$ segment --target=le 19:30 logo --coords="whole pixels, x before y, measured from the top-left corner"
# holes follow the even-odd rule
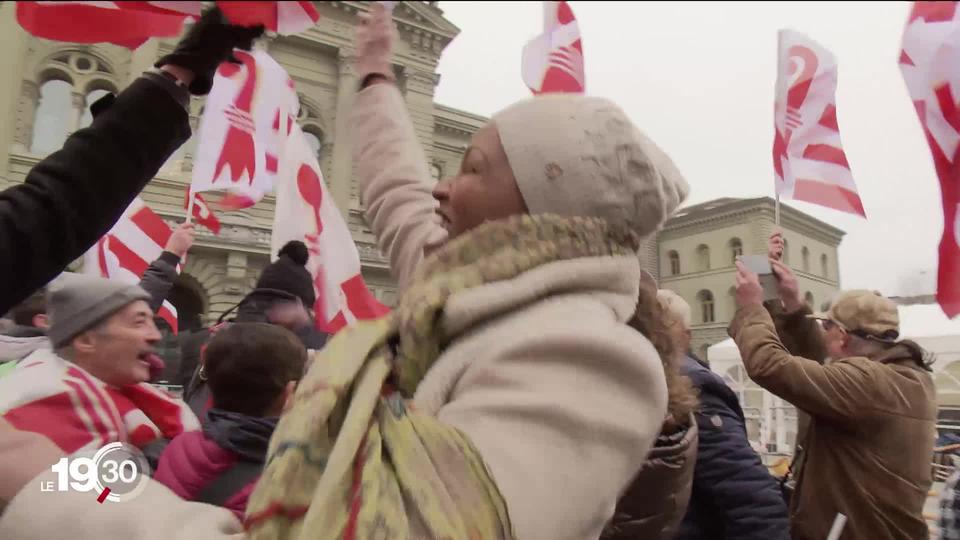
[[[144,489],[149,475],[149,466],[143,453],[137,448],[126,443],[114,442],[101,448],[91,457],[80,455],[62,458],[50,468],[57,476],[56,481],[41,484],[41,491],[59,491],[96,492],[99,504],[105,501],[120,502],[132,499]]]

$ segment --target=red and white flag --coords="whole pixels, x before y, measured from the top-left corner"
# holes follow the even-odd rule
[[[781,30],[779,34],[779,60],[775,104],[775,130],[773,150],[776,193],[782,198],[804,201],[865,217],[865,212],[841,143],[836,111],[837,64],[833,54],[803,34],[788,30]]]
[[[198,145],[193,167],[192,188],[193,193],[216,190],[227,191],[227,197],[220,201],[220,206],[233,209],[251,206],[272,190],[277,171],[280,147],[299,111],[299,101],[291,80],[283,68],[263,50],[250,52],[235,50],[234,54],[242,64],[224,63],[219,67],[200,122]]]
[[[956,2],[915,2],[904,31],[899,65],[932,154],[936,172],[940,182],[944,224],[939,250],[937,300],[947,316],[952,318],[960,313],[960,151],[960,60],[960,12]]]
[[[83,268],[84,273],[134,284],[138,283],[151,263],[161,255],[172,233],[170,227],[137,196],[110,231],[103,237],[85,254]],[[175,333],[177,332],[177,312],[173,305],[165,300],[158,312],[158,316],[164,319]]]
[[[272,235],[272,253],[276,253],[288,241],[301,240],[308,246],[310,257],[307,267],[313,277],[317,301],[314,309],[318,328],[329,333],[334,333],[358,319],[365,320],[378,318],[389,312],[388,308],[380,303],[368,289],[362,277],[360,258],[347,225],[327,190],[317,159],[299,125],[293,124],[291,133],[284,146],[276,188],[276,207]]]
[[[192,217],[195,222],[207,228],[216,235],[219,234],[221,225],[219,220],[205,199],[198,193],[193,193],[194,201],[192,209]],[[184,202],[184,208],[190,208],[189,199],[191,192],[189,185],[186,189],[186,194]]]
[[[283,1],[218,1],[217,4],[231,24],[242,26],[254,26],[261,23],[269,30],[285,35],[300,33],[314,26],[320,17],[312,1],[299,1],[285,0]]]
[[[124,1],[120,2],[100,1],[17,1],[16,14],[19,25],[29,33],[37,37],[58,41],[85,43],[108,42],[134,50],[151,37],[174,37],[180,35],[186,16],[200,17],[201,3],[197,1],[160,1],[156,2],[142,1]]]
[[[17,20],[21,27],[34,36],[57,41],[87,43],[108,42],[134,50],[151,37],[174,37],[180,35],[186,17],[201,17],[201,1],[18,1],[16,7]],[[314,26],[320,17],[312,1],[222,1],[217,3],[227,20],[235,25],[250,26],[262,24],[269,30],[285,35],[300,33]]]
[[[542,34],[525,45],[522,52],[521,70],[523,81],[535,95],[545,93],[583,93],[585,89],[585,77],[583,53],[580,30],[572,10],[566,1],[544,1],[544,30]]]

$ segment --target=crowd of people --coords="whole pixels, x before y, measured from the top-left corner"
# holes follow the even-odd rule
[[[77,538],[243,538],[798,539],[824,539],[839,522],[843,539],[918,539],[930,536],[922,511],[929,490],[937,408],[928,355],[915,343],[900,339],[896,305],[866,289],[843,292],[826,313],[813,314],[800,297],[796,277],[782,259],[784,240],[778,231],[766,247],[778,284],[778,298],[766,300],[757,275],[738,262],[735,316],[729,328],[751,380],[801,411],[795,456],[787,478],[774,478],[748,441],[743,410],[733,390],[690,350],[691,318],[687,303],[641,270],[640,242],[657,231],[688,196],[689,186],[674,163],[616,104],[602,98],[567,94],[541,95],[506,107],[475,134],[457,174],[431,188],[427,163],[390,65],[396,32],[389,12],[376,3],[357,31],[355,68],[360,82],[349,118],[355,169],[370,225],[403,293],[393,313],[326,336],[313,325],[314,290],[303,243],[288,242],[241,303],[184,345],[176,376],[186,389],[181,400],[151,385],[163,370],[155,318],[194,239],[191,225],[180,226],[137,286],[64,271],[67,265],[97,241],[189,134],[186,109],[189,94],[205,95],[218,65],[237,47],[247,50],[264,29],[229,26],[215,8],[206,12],[174,51],[122,92],[94,104],[94,122],[33,168],[23,184],[0,192],[0,310],[13,320],[0,337],[0,538]],[[113,443],[123,442],[140,447],[154,471],[135,500],[93,507],[90,494],[38,490],[60,458]]]

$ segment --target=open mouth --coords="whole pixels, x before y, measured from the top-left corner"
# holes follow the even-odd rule
[[[436,213],[438,219],[438,223],[445,229],[449,231],[451,223],[447,216],[438,209],[437,208]]]
[[[165,366],[165,364],[159,356],[152,352],[145,352],[138,355],[138,359],[152,374],[155,373],[162,372]]]

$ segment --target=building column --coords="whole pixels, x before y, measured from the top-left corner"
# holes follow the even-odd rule
[[[21,89],[17,104],[15,115],[15,128],[13,136],[12,148],[16,151],[23,152],[28,151],[32,143],[33,129],[36,111],[39,101],[40,93],[38,84],[34,80],[24,79],[21,85]]]
[[[0,108],[5,114],[6,118],[16,119],[16,129],[0,130],[0,162],[5,167],[0,173],[0,178],[7,179],[9,174],[9,157],[10,149],[13,144],[22,145],[24,149],[29,148],[32,134],[33,114],[36,108],[38,92],[36,82],[32,83],[32,89],[20,82],[25,79],[32,79],[34,74],[24,72],[29,35],[17,23],[15,14],[16,2],[2,2],[0,6],[0,35],[4,36],[4,50],[0,58],[0,72],[10,75],[0,84]],[[25,103],[24,94],[34,96]],[[23,108],[24,104],[29,104],[28,111]],[[25,123],[21,126],[21,119]]]
[[[341,49],[338,55],[338,81],[337,98],[331,178],[329,185],[331,193],[336,204],[342,215],[347,216],[351,207],[355,206],[359,207],[359,202],[352,197],[353,190],[352,158],[349,127],[349,116],[358,83],[353,66],[354,58],[353,50]]]
[[[67,133],[68,137],[80,128],[80,121],[85,109],[85,96],[81,93],[73,91],[75,92],[71,92],[71,102],[72,108],[70,116],[68,120]]]

